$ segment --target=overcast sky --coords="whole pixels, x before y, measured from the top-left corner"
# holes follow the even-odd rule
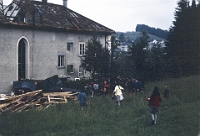
[[[177,6],[177,1],[179,0],[68,0],[68,8],[103,25],[116,31],[124,32],[129,31],[135,31],[136,25],[139,24],[143,24],[147,25],[151,27],[160,28],[164,30],[169,30],[169,28],[172,24],[172,21],[174,21],[174,15],[175,9]],[[63,4],[63,0],[48,0],[48,2],[61,5]],[[3,0],[4,4],[4,5],[8,5],[12,0]],[[39,0],[37,1],[41,1],[43,0]]]

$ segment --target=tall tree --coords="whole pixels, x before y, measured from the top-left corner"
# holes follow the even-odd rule
[[[169,62],[170,67],[168,68],[174,71],[170,71],[168,72],[173,72],[176,76],[185,75],[189,75],[197,73],[199,73],[200,59],[199,53],[200,51],[200,24],[200,15],[199,8],[196,4],[194,0],[193,0],[192,5],[192,6],[189,5],[189,1],[185,0],[180,0],[178,3],[178,7],[176,8],[175,15],[175,20],[169,31],[169,35],[168,35],[166,44],[167,48],[167,54]],[[171,64],[175,64],[177,66],[175,66]]]
[[[116,69],[116,62],[115,64],[116,60],[115,56],[116,54],[115,49],[118,48],[116,47],[120,45],[118,40],[116,40],[116,39],[113,35],[111,38],[111,60],[110,58],[111,62],[110,71],[110,76],[111,80],[115,80],[113,79],[115,78],[117,73],[118,73],[118,69]]]
[[[134,75],[137,76],[144,76],[144,68],[145,60],[147,56],[147,51],[145,50],[148,46],[148,41],[149,37],[145,31],[144,32],[143,30],[142,35],[137,42],[134,42],[130,48],[130,52],[131,56],[129,57],[129,61],[133,61],[131,62],[134,63],[135,69],[134,67],[135,71]]]
[[[96,37],[98,36],[93,36],[93,38],[87,42],[86,51],[85,49],[85,54],[81,59],[81,64],[82,66],[85,70],[90,72],[92,76],[93,79],[95,74],[96,73],[101,76],[107,75],[109,72],[109,68],[110,56],[109,52],[107,48],[105,49],[100,42],[100,40]]]

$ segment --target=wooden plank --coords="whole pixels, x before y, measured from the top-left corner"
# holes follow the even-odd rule
[[[50,93],[42,93],[42,95],[47,97],[48,95],[51,96],[67,96],[72,92],[54,92]]]
[[[10,104],[10,106],[9,107],[5,107],[5,109],[3,109],[5,113],[5,111],[10,111],[17,107],[18,106],[23,105],[23,103],[21,102],[18,102]]]
[[[48,101],[50,104],[50,96],[48,94],[47,99],[48,97]]]
[[[30,104],[25,104],[18,106],[16,109],[16,106],[14,110],[12,110],[12,112],[21,111],[28,107]]]
[[[68,102],[66,98],[66,96],[52,96],[48,95],[47,98],[48,98],[48,102],[51,103],[61,103],[63,100],[65,103]]]
[[[13,96],[7,97],[7,100],[6,101],[12,100],[23,97],[23,96],[27,96],[33,94],[42,92],[42,90],[35,90],[37,91],[28,92],[24,94],[20,95]]]

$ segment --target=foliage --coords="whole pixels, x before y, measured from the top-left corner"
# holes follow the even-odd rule
[[[104,76],[108,74],[109,73],[110,61],[110,56],[109,52],[107,48],[103,48],[101,44],[99,38],[98,40],[97,36],[93,36],[93,38],[87,42],[87,46],[86,49],[85,54],[81,60],[81,64],[83,68],[87,71],[91,72],[93,79],[95,74],[96,73],[101,76]]]
[[[165,59],[165,51],[161,46],[160,44],[154,44],[154,46],[150,49],[148,46],[148,41],[149,37],[147,33],[143,30],[142,35],[142,36],[138,38],[138,40],[134,42],[130,48],[130,50],[127,54],[127,52],[115,52],[114,55],[114,62],[115,68],[118,70],[115,70],[115,78],[116,76],[116,75],[120,75],[122,77],[128,77],[137,78],[142,77],[146,80],[156,80],[166,78],[165,69],[167,67]]]
[[[169,34],[167,38],[168,42],[166,43],[167,49],[167,53],[168,59],[172,61],[176,60],[176,67],[175,69],[175,65],[171,65],[172,67],[168,69],[172,69],[175,71],[171,71],[176,77],[181,76],[196,74],[200,72],[200,59],[199,55],[200,49],[200,24],[200,6],[196,5],[195,1],[193,1],[191,6],[189,5],[189,1],[185,0],[180,0],[178,3],[178,7],[176,8],[175,17],[175,22],[174,20],[173,25],[170,29]],[[173,64],[173,61],[168,63]]]
[[[155,44],[151,49],[152,50],[148,50],[147,58],[145,59],[144,70],[143,72],[146,78],[152,80],[157,80],[164,79],[165,77],[165,64],[166,66],[165,58],[165,54],[163,49],[159,44]]]
[[[142,35],[139,39],[138,41],[133,43],[132,47],[130,47],[130,52],[131,56],[127,58],[129,59],[133,62],[131,63],[134,63],[135,67],[135,71],[134,75],[137,76],[143,76],[141,77],[145,76],[143,74],[144,70],[145,60],[147,56],[147,51],[144,49],[148,48],[148,38],[149,38],[146,32],[144,31],[143,30]]]
[[[117,64],[118,62],[116,60],[116,56],[115,52],[114,52],[117,47],[118,45],[119,47],[119,41],[115,39],[117,38],[114,36],[112,36],[111,39],[111,56],[109,57],[111,57],[110,61],[111,59],[110,73],[110,77],[112,81],[116,76],[117,78],[117,73],[119,73],[119,71],[118,67],[119,67],[121,66]]]
[[[5,136],[77,136],[101,136],[105,135],[114,136],[130,136],[134,135],[141,136],[147,135],[152,136],[158,135],[159,136],[189,136],[187,135],[197,136],[199,132],[199,108],[196,107],[199,103],[199,75],[191,76],[191,77],[175,79],[169,79],[161,81],[148,82],[145,87],[146,88],[144,92],[134,96],[131,96],[125,92],[124,93],[125,98],[120,106],[117,105],[114,100],[111,99],[111,96],[96,96],[92,98],[88,95],[88,105],[84,111],[79,110],[79,101],[70,101],[66,104],[59,104],[50,106],[49,109],[24,111],[17,113],[7,113],[0,115],[0,135]],[[153,126],[149,126],[151,119],[147,102],[142,100],[144,98],[149,97],[154,86],[159,86],[161,95],[163,94],[165,85],[168,85],[170,89],[170,95],[169,99],[163,99],[159,111],[157,124]]]

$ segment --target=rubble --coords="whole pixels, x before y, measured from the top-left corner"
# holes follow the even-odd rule
[[[77,100],[77,98],[78,92],[74,93],[70,92],[55,92],[43,93],[42,90],[35,90],[37,91],[28,92],[24,94],[12,96],[8,96],[4,94],[1,94],[0,97],[0,114],[10,112],[19,112],[23,110],[38,109],[43,109],[48,107],[53,104],[63,103],[67,103],[69,99],[76,100]]]

